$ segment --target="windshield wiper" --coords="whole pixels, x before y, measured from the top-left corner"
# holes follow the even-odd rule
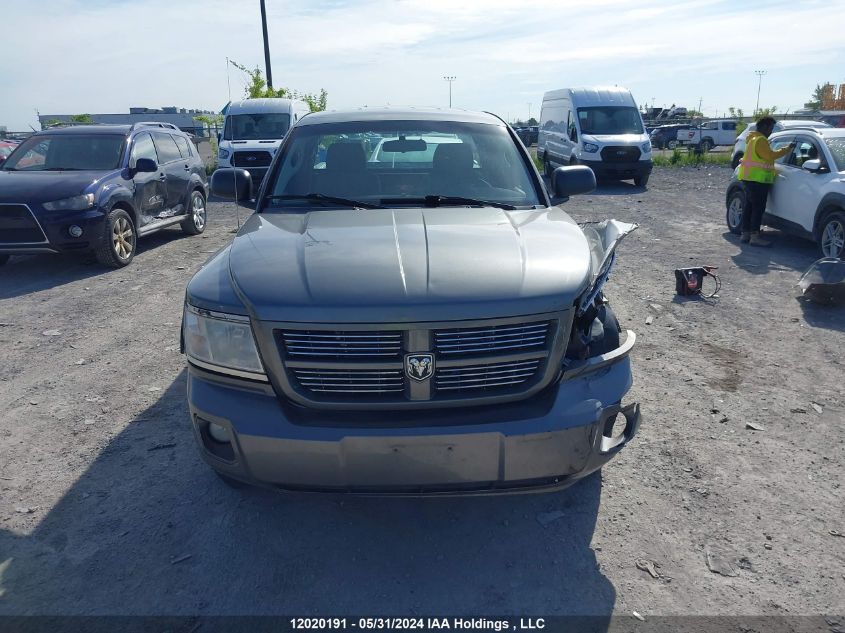
[[[384,204],[422,203],[427,207],[435,207],[455,205],[465,205],[486,206],[498,208],[505,210],[517,210],[516,206],[507,203],[457,196],[427,195],[423,197],[411,198],[384,198],[380,200]]]
[[[383,206],[356,200],[339,197],[330,196],[319,193],[311,193],[307,194],[290,194],[267,196],[265,200],[305,200],[317,202],[323,202],[351,206],[355,208],[368,209],[384,208]]]

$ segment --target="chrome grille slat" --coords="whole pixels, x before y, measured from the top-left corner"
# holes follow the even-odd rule
[[[444,356],[452,357],[485,353],[494,354],[522,349],[545,349],[550,329],[550,322],[542,321],[520,324],[494,325],[486,328],[476,327],[469,329],[450,329],[434,331],[434,351]]]
[[[525,383],[538,374],[541,366],[541,359],[527,361],[501,362],[480,365],[469,365],[461,367],[451,367],[438,370],[435,375],[435,386],[437,390],[448,391],[467,391],[511,387]]]
[[[347,370],[323,369],[293,369],[293,373],[301,387],[315,393],[332,394],[381,394],[398,393],[404,391],[404,373],[400,370],[386,371],[360,370],[351,367]]]
[[[466,336],[446,335],[436,334],[437,341],[449,342],[467,340],[505,338],[513,338],[523,336],[542,334],[546,333],[547,327],[541,328],[534,328],[517,331],[499,332],[491,332],[472,334],[467,334]]]
[[[281,331],[281,342],[288,357],[324,359],[335,358],[343,361],[370,358],[398,358],[401,352],[402,332],[390,331],[319,331],[301,330],[291,331]]]

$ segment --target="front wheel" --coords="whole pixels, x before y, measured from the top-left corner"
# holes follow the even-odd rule
[[[96,258],[101,264],[115,268],[120,268],[129,264],[132,260],[136,251],[137,240],[133,220],[124,209],[116,208],[109,213],[104,224],[104,232],[99,245],[95,251]]]
[[[706,153],[710,151],[713,147],[712,143],[709,139],[705,139],[701,142],[700,146],[700,150],[704,153]]]
[[[819,239],[819,246],[822,257],[842,259],[845,255],[845,212],[837,211],[827,215],[820,226]]]
[[[648,174],[640,176],[634,178],[634,184],[638,187],[645,187],[649,180],[649,175]]]
[[[667,142],[666,147],[671,150],[677,149],[678,145],[678,141],[676,140],[671,140]]]
[[[740,234],[746,205],[746,197],[743,191],[736,189],[730,196],[727,203],[726,220],[727,225],[731,233],[736,234]]]
[[[198,189],[191,193],[190,203],[187,216],[181,224],[182,230],[189,235],[196,235],[202,233],[206,227],[207,217],[206,204],[204,195]]]

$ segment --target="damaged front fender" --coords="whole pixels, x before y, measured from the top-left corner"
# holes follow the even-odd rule
[[[588,241],[591,256],[590,281],[587,289],[582,295],[578,303],[578,316],[583,315],[595,301],[600,294],[604,285],[609,277],[615,258],[616,249],[623,238],[637,229],[639,224],[627,223],[612,219],[600,222],[585,223],[580,226]]]

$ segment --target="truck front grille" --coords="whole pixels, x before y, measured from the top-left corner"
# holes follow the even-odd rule
[[[0,204],[0,244],[8,245],[31,244],[42,244],[48,241],[44,232],[27,205],[21,204]]]
[[[568,312],[554,315],[465,322],[462,326],[420,323],[384,326],[369,331],[359,324],[335,327],[299,329],[286,323],[283,329],[273,329],[285,371],[281,383],[288,396],[305,405],[338,408],[366,408],[375,405],[392,408],[401,408],[434,401],[442,406],[475,404],[491,398],[496,401],[521,398],[544,387],[556,375],[568,333]],[[431,360],[434,368],[426,375],[410,372]]]
[[[602,149],[601,154],[603,162],[611,163],[618,162],[635,162],[639,160],[641,153],[639,148],[635,146],[607,146]]]
[[[247,168],[254,167],[264,167],[269,166],[272,160],[272,155],[266,151],[235,151],[233,155],[232,162],[234,166]]]

